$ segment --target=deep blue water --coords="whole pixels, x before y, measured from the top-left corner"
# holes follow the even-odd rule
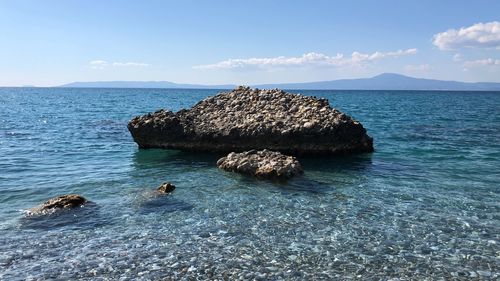
[[[138,150],[125,125],[133,116],[163,108],[174,110],[189,107],[217,91],[205,90],[0,88],[0,280],[35,279],[156,279],[162,277],[177,279],[211,279],[215,278],[275,280],[400,278],[413,279],[498,279],[500,271],[500,93],[484,92],[340,91],[294,91],[329,99],[333,106],[361,121],[374,140],[376,151],[372,154],[324,158],[299,158],[305,169],[305,174],[286,183],[263,181],[218,170],[215,164],[218,155],[162,150]],[[96,204],[42,218],[26,218],[24,212],[55,195],[78,192]],[[178,187],[171,196],[155,197],[152,191],[164,181],[171,181]]]

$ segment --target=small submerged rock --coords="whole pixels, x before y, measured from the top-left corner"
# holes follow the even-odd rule
[[[169,182],[165,182],[157,188],[157,191],[160,193],[169,193],[175,190],[175,185],[174,185]]]
[[[217,161],[217,166],[224,170],[265,178],[289,178],[303,173],[302,168],[296,157],[284,155],[279,152],[272,151],[265,149],[261,151],[253,150],[240,153],[235,153],[233,152],[222,158]]]
[[[165,182],[159,186],[156,190],[146,190],[137,197],[138,201],[137,201],[139,208],[139,212],[143,214],[153,213],[158,214],[166,214],[177,211],[182,211],[191,210],[193,206],[179,199],[174,196],[166,196],[174,191],[176,186],[169,182]]]
[[[29,214],[33,215],[34,214],[42,214],[46,213],[53,212],[60,209],[69,209],[83,206],[83,205],[89,201],[82,196],[75,194],[66,194],[68,195],[63,195],[50,199],[41,205],[30,210],[29,209]]]

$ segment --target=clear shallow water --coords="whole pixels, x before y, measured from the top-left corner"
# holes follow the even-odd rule
[[[397,277],[411,279],[498,279],[500,274],[500,93],[345,91],[301,91],[305,94],[327,97],[332,105],[361,121],[375,141],[376,153],[347,157],[300,159],[306,171],[304,175],[285,184],[258,180],[217,170],[215,165],[218,155],[161,150],[138,150],[126,128],[127,121],[133,116],[163,108],[174,110],[189,107],[207,96],[217,94],[214,90],[60,89],[0,88],[0,260],[0,279],[106,279],[209,278],[291,280],[343,278],[386,279]],[[93,201],[95,205],[45,218],[27,219],[22,212],[52,197],[64,193],[79,193]],[[171,181],[178,187],[171,196],[155,197],[152,190],[164,181]]]

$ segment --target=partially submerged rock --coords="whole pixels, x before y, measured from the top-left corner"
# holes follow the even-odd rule
[[[265,178],[289,178],[299,174],[303,173],[302,167],[295,157],[291,156],[287,156],[275,151],[264,150],[260,151],[253,150],[241,153],[235,153],[233,152],[222,158],[217,161],[217,166],[222,169],[229,171]]]
[[[189,109],[176,112],[162,110],[133,118],[128,124],[128,128],[139,148],[168,148],[186,150],[236,152],[254,149],[270,149],[292,154],[328,154],[362,152],[373,152],[373,142],[359,122],[331,107],[326,99],[317,99],[313,97],[287,93],[281,90],[262,90],[240,87],[230,92],[207,98]]]
[[[83,205],[88,202],[85,198],[79,195],[75,194],[66,194],[68,195],[63,195],[50,199],[41,205],[37,207],[30,210],[28,214],[39,214],[50,213],[60,209],[69,209],[79,207]]]
[[[175,190],[176,187],[172,184],[169,182],[165,182],[157,188],[157,191],[160,193],[169,193]]]

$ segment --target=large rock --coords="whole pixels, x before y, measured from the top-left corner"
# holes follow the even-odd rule
[[[303,173],[302,167],[295,157],[287,156],[277,152],[266,150],[259,151],[251,150],[251,151],[240,153],[235,153],[233,152],[222,158],[217,161],[217,166],[224,170],[246,174],[264,178],[289,178],[299,174]]]
[[[328,154],[362,152],[373,152],[373,142],[359,122],[331,107],[326,99],[317,99],[313,97],[287,93],[281,90],[262,90],[240,87],[230,92],[222,93],[205,99],[188,110],[181,110],[175,113],[163,110],[133,118],[127,126],[139,148],[166,148],[203,151],[222,151],[222,152],[269,149],[292,154]]]
[[[63,195],[50,199],[41,205],[37,207],[30,210],[28,214],[39,214],[50,213],[56,211],[60,209],[67,209],[79,207],[83,205],[88,202],[85,198],[79,195],[75,194],[66,194],[68,195]]]

